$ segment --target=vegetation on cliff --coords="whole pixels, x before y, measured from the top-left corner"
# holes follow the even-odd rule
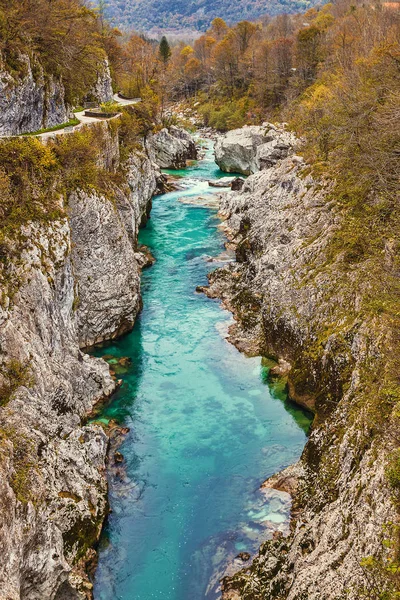
[[[17,81],[26,75],[28,67],[24,57],[29,56],[34,77],[44,70],[45,76],[53,76],[62,81],[66,92],[66,101],[72,104],[87,94],[96,82],[100,66],[104,61],[108,47],[112,44],[113,30],[101,21],[96,13],[88,8],[79,0],[54,0],[50,2],[46,0],[0,0],[0,52],[2,65]]]
[[[30,225],[48,223],[65,218],[65,210],[69,194],[75,190],[95,191],[106,196],[114,201],[118,189],[127,185],[124,179],[124,161],[132,150],[140,147],[140,141],[146,128],[146,112],[142,122],[128,106],[121,119],[106,125],[101,123],[85,127],[67,135],[59,136],[45,144],[33,137],[23,137],[0,140],[0,216],[2,224],[0,235],[0,280],[2,287],[0,300],[3,304],[11,300],[20,285],[20,276],[17,268],[22,257],[21,252],[30,247]],[[121,151],[120,157],[121,163],[106,165],[103,156],[106,145],[105,138],[110,135],[120,147]]]

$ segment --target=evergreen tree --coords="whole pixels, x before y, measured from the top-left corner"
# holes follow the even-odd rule
[[[161,39],[159,47],[159,53],[161,58],[165,65],[169,60],[171,56],[171,49],[166,37],[164,35]]]

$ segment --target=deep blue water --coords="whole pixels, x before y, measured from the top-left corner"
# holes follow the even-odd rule
[[[198,600],[218,598],[218,580],[229,560],[244,550],[255,552],[261,540],[266,538],[274,528],[286,528],[289,509],[288,496],[276,492],[261,493],[258,488],[265,478],[296,460],[304,447],[309,417],[285,400],[284,394],[270,388],[267,382],[268,367],[262,366],[260,358],[246,358],[225,340],[225,334],[232,317],[216,302],[195,291],[196,286],[206,284],[206,274],[218,264],[209,262],[209,257],[218,257],[225,249],[215,210],[181,203],[178,198],[216,193],[207,183],[207,179],[224,175],[215,166],[210,148],[205,159],[181,173],[185,189],[157,197],[154,201],[151,219],[140,235],[140,242],[150,247],[156,259],[155,265],[143,272],[142,285],[144,308],[132,333],[96,352],[131,358],[133,364],[121,376],[125,382],[102,414],[103,419],[114,418],[131,429],[120,449],[125,458],[124,470],[110,475],[110,501],[112,512],[102,538],[95,587],[95,600]]]

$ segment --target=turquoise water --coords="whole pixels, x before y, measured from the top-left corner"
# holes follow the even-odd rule
[[[217,257],[224,251],[224,239],[219,229],[215,210],[181,203],[178,198],[216,193],[205,180],[223,175],[213,161],[211,147],[204,160],[180,173],[185,189],[157,197],[154,201],[151,219],[140,235],[140,242],[150,247],[156,259],[155,265],[143,272],[142,285],[144,308],[132,333],[96,352],[131,358],[133,364],[122,373],[123,385],[101,415],[103,419],[113,418],[131,428],[120,449],[125,458],[124,467],[110,471],[110,501],[112,512],[102,538],[94,591],[96,600],[197,600],[218,598],[218,579],[240,551],[256,552],[258,545],[275,528],[286,529],[289,510],[288,495],[272,491],[261,493],[258,487],[264,478],[297,460],[305,443],[310,418],[267,386],[267,368],[262,366],[260,358],[246,358],[225,340],[226,330],[231,320],[230,314],[222,310],[219,303],[195,292],[196,286],[206,284],[206,273],[219,264],[209,262],[210,257]]]

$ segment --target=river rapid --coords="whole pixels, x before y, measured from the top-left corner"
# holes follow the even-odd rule
[[[100,416],[103,423],[113,419],[131,429],[119,450],[124,455],[124,464],[110,471],[110,504],[112,511],[102,536],[94,585],[94,600],[213,600],[219,597],[218,580],[224,573],[239,569],[245,564],[237,555],[243,552],[255,553],[261,541],[271,536],[273,530],[287,531],[290,501],[287,494],[271,490],[259,491],[263,479],[298,460],[305,443],[310,419],[302,410],[288,402],[282,389],[268,385],[268,364],[262,364],[261,358],[247,358],[224,339],[232,317],[218,302],[196,292],[196,286],[207,284],[206,274],[225,260],[233,260],[224,251],[224,237],[218,226],[217,209],[190,203],[200,195],[207,202],[219,191],[208,186],[208,180],[224,176],[214,162],[211,142],[207,139],[205,158],[179,173],[181,190],[155,197],[150,220],[140,235],[140,242],[150,247],[157,262],[142,275],[143,310],[132,333],[95,351],[98,356],[130,357],[117,371],[124,383]]]

